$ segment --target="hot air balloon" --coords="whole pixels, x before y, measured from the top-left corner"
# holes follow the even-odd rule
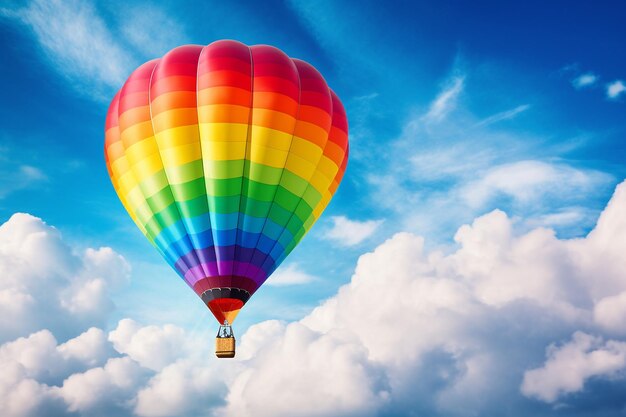
[[[168,263],[208,307],[220,324],[216,345],[217,357],[234,357],[235,340],[230,326],[243,306],[301,240],[320,216],[337,189],[346,168],[348,155],[347,118],[341,102],[316,69],[306,62],[291,58],[275,47],[264,45],[248,46],[232,40],[220,40],[206,46],[188,45],[175,48],[161,58],[150,61],[137,68],[114,97],[108,110],[105,129],[105,160],[112,183],[122,203],[137,226]]]

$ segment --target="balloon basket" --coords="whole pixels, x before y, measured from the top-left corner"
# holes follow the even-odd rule
[[[229,326],[227,321],[225,324],[220,326],[220,328],[216,337],[216,356],[219,358],[231,358],[235,357],[235,351],[236,343],[235,338],[230,325]]]
[[[216,356],[219,358],[233,358],[235,355],[235,337],[225,337],[227,338],[220,337],[216,337]]]

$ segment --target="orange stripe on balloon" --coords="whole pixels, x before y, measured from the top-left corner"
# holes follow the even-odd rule
[[[150,105],[153,116],[169,110],[173,108],[195,108],[197,105],[195,89],[194,91],[174,91],[156,96],[151,101]]]
[[[198,118],[200,123],[231,123],[248,124],[250,108],[238,105],[231,105],[221,104],[219,105],[214,105],[198,107]]]

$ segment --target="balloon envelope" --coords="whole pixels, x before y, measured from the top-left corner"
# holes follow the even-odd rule
[[[111,180],[120,199],[137,226],[181,277],[205,302],[220,323],[233,321],[243,305],[294,248],[319,217],[339,185],[346,167],[348,154],[347,121],[343,106],[322,77],[310,64],[289,57],[276,48],[264,45],[249,46],[233,41],[218,41],[206,46],[188,45],[175,48],[163,57],[146,63],[135,70],[110,103],[105,128],[105,157]]]

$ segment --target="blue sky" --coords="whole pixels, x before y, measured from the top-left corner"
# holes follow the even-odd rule
[[[545,273],[525,270],[524,253],[548,253],[554,245],[576,252],[579,242],[595,242],[602,230],[589,235],[626,173],[623,162],[626,155],[624,113],[626,109],[626,6],[621,2],[434,2],[265,2],[262,7],[256,2],[72,2],[38,0],[1,3],[0,14],[2,46],[0,136],[0,222],[35,222],[18,230],[39,230],[64,248],[60,250],[87,272],[112,262],[123,283],[106,281],[106,304],[94,320],[64,326],[46,321],[4,332],[4,343],[47,327],[60,344],[94,326],[108,337],[107,353],[96,364],[106,373],[106,361],[126,358],[137,366],[137,385],[158,389],[165,368],[136,355],[119,319],[129,318],[166,338],[170,324],[192,336],[212,334],[213,321],[208,311],[165,264],[127,217],[111,186],[103,160],[104,119],[109,100],[134,68],[178,45],[230,38],[249,44],[268,43],[317,67],[345,104],[350,125],[351,160],[343,183],[320,221],[287,260],[274,281],[255,294],[238,319],[236,331],[258,341],[276,334],[287,340],[296,325],[325,336],[333,329],[311,311],[321,304],[348,327],[350,312],[330,304],[374,301],[354,297],[370,262],[396,245],[410,247],[423,254],[437,274],[449,267],[433,267],[441,259],[469,268],[456,271],[457,276],[472,276],[481,262],[503,256],[511,277]],[[600,290],[570,282],[549,288],[572,315],[541,327],[516,349],[519,366],[501,390],[490,390],[483,404],[466,399],[473,414],[491,415],[496,403],[509,402],[520,406],[506,415],[561,415],[564,409],[576,415],[616,415],[626,404],[617,398],[624,388],[625,367],[587,366],[582,386],[536,384],[532,376],[556,370],[569,349],[615,353],[621,359],[624,333],[614,320],[626,322],[626,309],[617,308],[626,277],[618,274]],[[340,404],[341,415],[367,411],[379,415],[463,415],[462,408],[446,406],[463,402],[461,382],[445,384],[437,375],[469,374],[473,362],[458,362],[468,351],[445,343],[405,353],[417,364],[432,356],[433,370],[416,365],[414,375],[427,377],[418,389],[426,398],[436,391],[443,400],[412,404],[404,386],[413,380],[386,366],[386,355],[360,339],[366,358],[362,369],[373,378],[369,390],[378,394]],[[489,330],[474,343],[499,358],[512,341],[493,329],[525,314],[526,303],[539,303],[548,315],[559,315],[544,305],[539,283],[508,297],[517,284],[504,284],[502,288],[478,286],[471,305],[508,310],[501,324],[477,314]],[[54,412],[94,413],[58,393]],[[214,401],[206,413],[246,414],[231,401]],[[157,416],[142,405],[141,396],[127,393],[134,408],[121,407],[115,411]],[[574,264],[545,276],[583,276],[589,265]],[[274,363],[266,354],[264,362],[252,355],[242,373]],[[63,234],[33,220],[9,220],[14,213],[30,213]],[[114,254],[85,255],[92,248],[111,247]],[[172,415],[199,412],[195,409],[173,408]],[[218,391],[232,399],[239,394],[222,386]],[[492,245],[509,241],[490,259]],[[464,259],[475,245],[478,258]],[[536,238],[547,230],[554,230],[552,237]],[[54,391],[52,382],[36,379]]]

